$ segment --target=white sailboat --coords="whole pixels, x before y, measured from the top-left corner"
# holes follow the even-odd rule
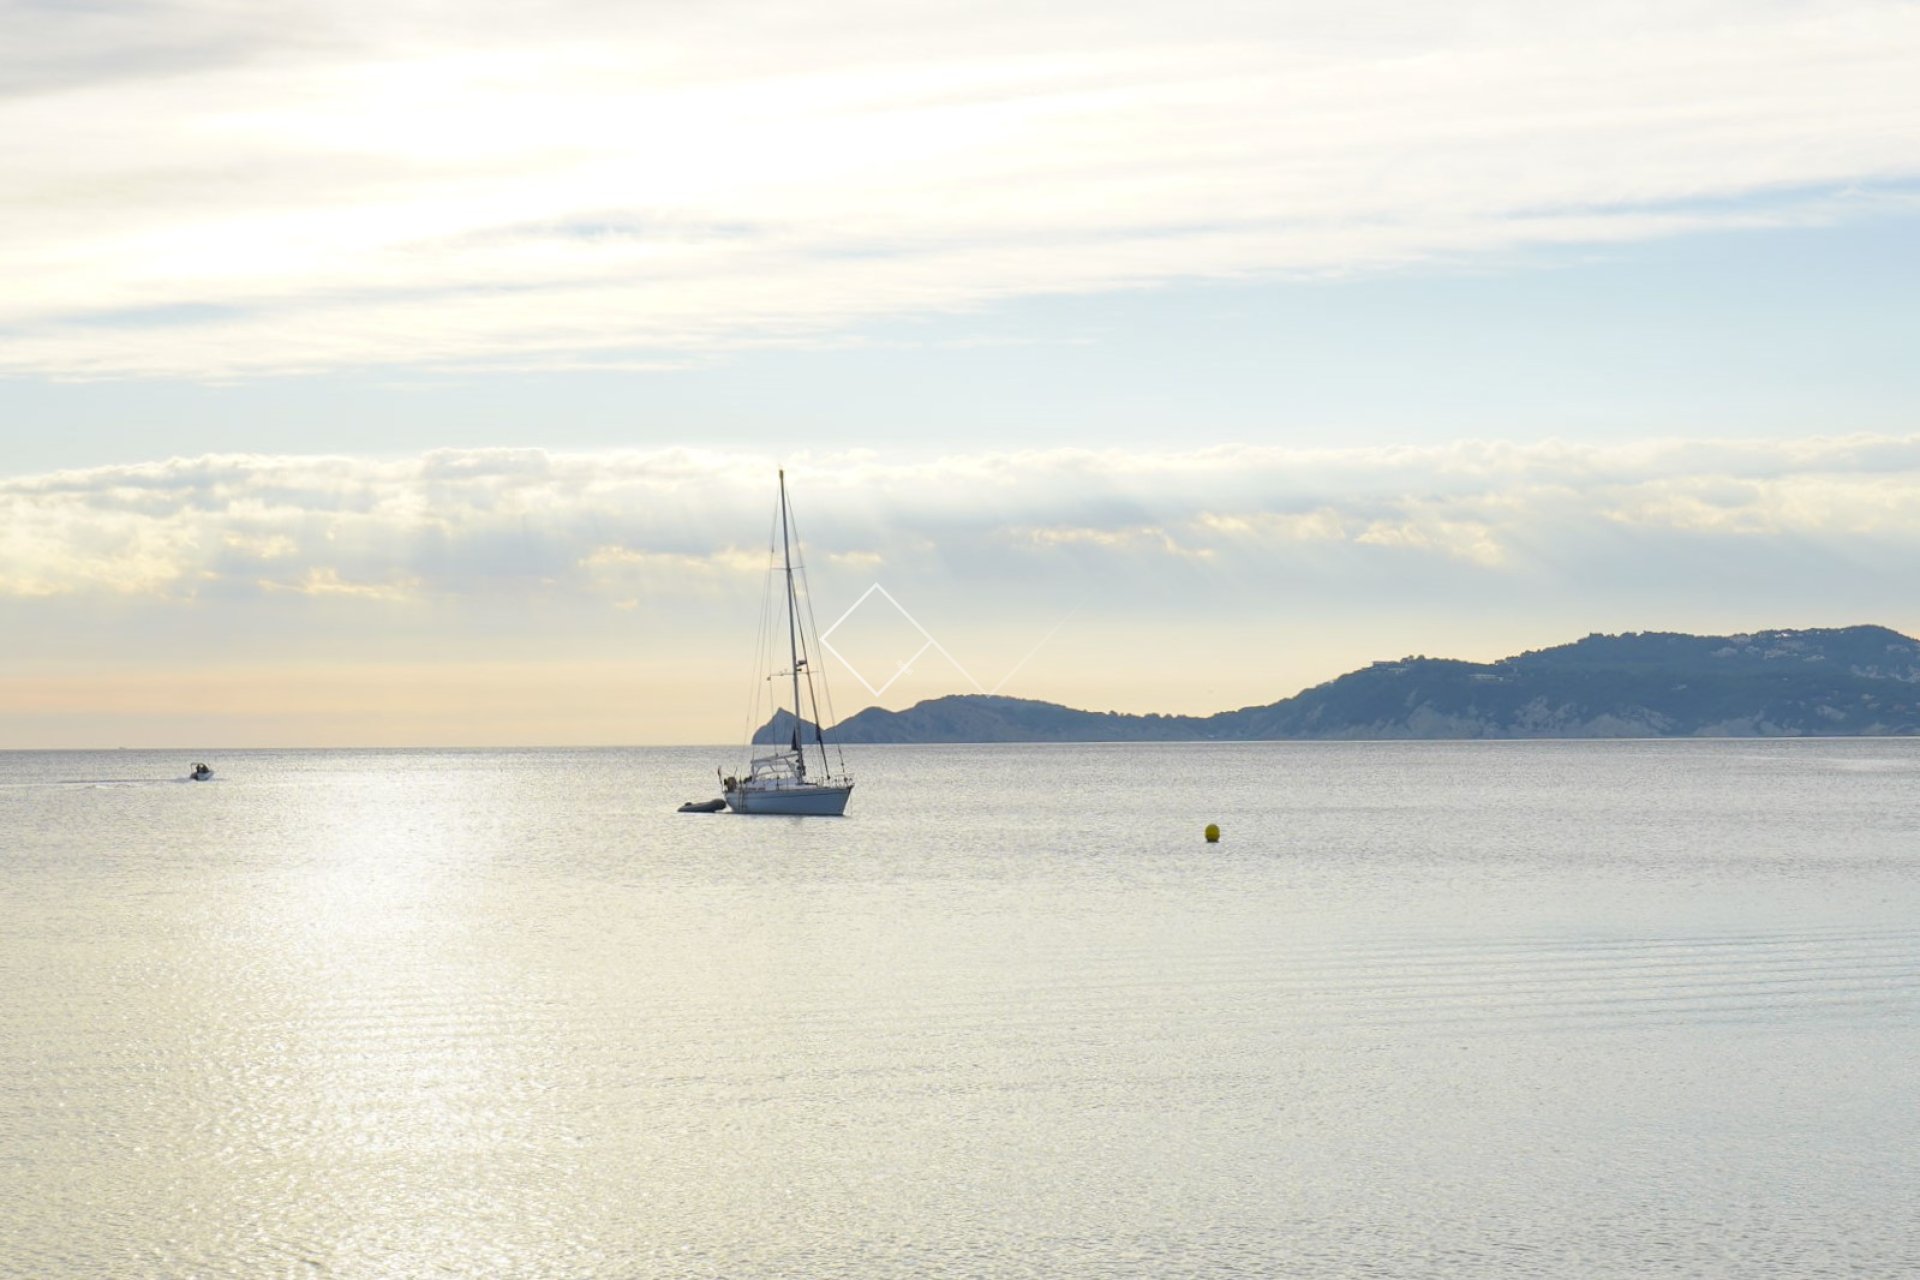
[[[809,658],[817,648],[803,561],[796,562],[798,538],[794,531],[782,469],[779,478],[778,560],[770,566],[768,604],[762,620],[759,670],[771,668],[777,648],[777,621],[784,621],[788,649],[786,668],[761,677],[756,684],[769,695],[755,698],[750,720],[746,773],[721,777],[726,806],[736,813],[814,816],[843,816],[854,782],[836,748],[831,762],[823,726],[833,718],[823,670],[816,671]],[[754,744],[751,725],[757,722],[762,707],[791,710],[790,736],[786,744]],[[813,743],[802,743],[802,728],[812,731]],[[779,610],[771,605],[776,590],[782,600]],[[781,708],[782,694],[790,694],[789,707]]]

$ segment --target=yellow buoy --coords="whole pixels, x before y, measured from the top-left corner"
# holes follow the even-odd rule
[[[1204,834],[1206,842],[1211,843],[1218,843],[1220,836],[1220,828],[1215,824],[1208,824],[1205,829]]]

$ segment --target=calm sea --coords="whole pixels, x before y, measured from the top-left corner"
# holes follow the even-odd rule
[[[1905,1276],[1920,1265],[1920,741],[893,748],[848,751],[860,781],[846,820],[678,816],[679,800],[711,797],[719,750],[223,752],[213,783],[186,783],[187,753],[0,753],[0,1275],[30,1277]]]

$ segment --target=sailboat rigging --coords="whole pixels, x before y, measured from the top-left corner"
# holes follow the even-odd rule
[[[775,681],[787,676],[790,706],[773,708],[791,712],[790,731],[785,746],[758,755],[750,731],[746,774],[721,777],[726,805],[736,813],[835,816],[843,815],[854,784],[842,760],[830,760],[824,725],[832,716],[824,672],[817,672],[808,660],[814,631],[810,597],[805,590],[804,558],[796,563],[797,540],[782,469],[779,474],[778,563],[769,567],[769,594],[778,585],[785,617],[788,648],[786,669],[763,677],[762,687],[771,692]],[[802,725],[812,727],[812,744],[802,744]],[[818,770],[808,764],[809,746],[817,751]],[[750,722],[758,718],[760,699],[756,696]],[[770,641],[765,622],[763,618],[763,641]]]

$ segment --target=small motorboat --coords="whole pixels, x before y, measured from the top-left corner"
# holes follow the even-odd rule
[[[192,766],[189,776],[193,781],[204,781],[212,779],[214,771],[206,763],[196,762]]]
[[[679,806],[678,813],[714,813],[723,811],[727,806],[725,799],[715,799],[703,802],[688,801]]]

